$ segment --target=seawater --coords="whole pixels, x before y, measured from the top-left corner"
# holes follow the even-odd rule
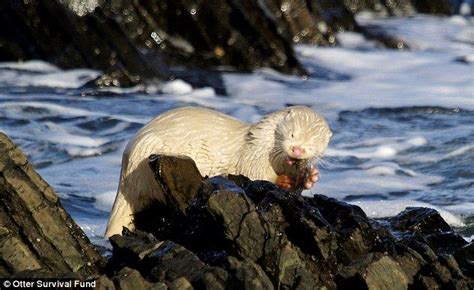
[[[296,48],[298,57],[311,74],[309,78],[290,77],[265,68],[251,74],[223,73],[229,96],[220,96],[211,88],[194,88],[179,79],[162,85],[150,85],[127,89],[87,89],[82,86],[99,75],[97,71],[81,69],[64,71],[40,60],[21,63],[0,63],[0,130],[8,134],[26,153],[39,172],[55,189],[67,210],[96,244],[106,244],[102,237],[118,183],[122,153],[127,141],[151,118],[170,109],[183,106],[207,106],[253,123],[269,112],[294,104],[307,105],[326,116],[335,134],[324,159],[320,162],[321,180],[307,195],[317,193],[324,194],[361,206],[370,217],[394,216],[408,206],[423,206],[437,208],[446,220],[468,239],[474,236],[474,22],[473,18],[422,16],[382,19],[362,14],[357,19],[363,25],[376,25],[406,41],[412,49],[403,51],[386,49],[356,33],[341,33],[337,36],[341,46],[333,48],[302,46]]]

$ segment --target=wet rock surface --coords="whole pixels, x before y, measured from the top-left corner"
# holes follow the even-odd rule
[[[21,277],[62,277],[73,272],[80,277],[86,277],[100,272],[105,261],[94,248],[86,236],[66,212],[52,189],[35,171],[22,152],[9,139],[6,135],[0,133],[0,277],[16,276]]]
[[[405,0],[387,1],[368,0],[364,1],[340,0],[305,1],[301,0],[287,1],[275,0],[253,1],[218,0],[168,1],[122,0],[107,1],[85,0],[36,0],[24,1],[9,0],[0,2],[0,61],[15,61],[33,59],[43,59],[65,68],[91,68],[101,70],[104,74],[94,82],[99,86],[132,86],[145,81],[156,81],[181,78],[196,86],[212,86],[221,94],[225,93],[223,81],[218,72],[208,73],[202,69],[224,67],[247,71],[263,67],[269,67],[285,73],[308,74],[294,56],[293,43],[305,43],[321,45],[336,45],[335,33],[341,31],[358,31],[386,46],[397,48],[407,48],[400,40],[384,34],[373,27],[360,28],[354,19],[354,13],[364,10],[374,11],[386,15],[405,15],[418,11],[425,13],[450,14],[453,10],[448,0],[438,1]],[[189,69],[186,73],[181,73],[180,66]]]
[[[473,289],[472,262],[472,245],[457,235],[435,210],[424,208],[409,208],[395,217],[382,220],[370,220],[360,208],[325,196],[304,197],[297,192],[287,192],[266,181],[250,181],[241,175],[200,179],[190,178],[186,188],[193,189],[184,211],[182,203],[164,205],[156,204],[135,216],[136,232],[132,233],[125,229],[122,236],[112,236],[113,254],[107,268],[112,281],[118,278],[125,267],[138,271],[143,283],[157,283],[161,286],[206,289],[317,289],[321,288],[336,289]],[[167,176],[194,176],[199,173],[189,160],[166,156],[151,158],[151,168],[155,170],[158,182],[166,182],[165,188],[175,188],[174,180],[163,178]],[[156,162],[161,159],[164,165],[158,167]],[[179,165],[175,167],[165,165],[171,163]],[[188,181],[180,179],[179,183]]]

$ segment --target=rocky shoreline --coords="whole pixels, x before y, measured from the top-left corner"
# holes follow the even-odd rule
[[[202,178],[191,159],[165,156],[151,156],[150,168],[167,193],[167,205],[156,204],[135,216],[136,225],[139,230],[133,233],[126,230],[122,236],[116,235],[111,238],[113,256],[107,261],[98,254],[85,235],[66,213],[51,188],[38,176],[21,151],[5,135],[0,134],[0,270],[0,278],[62,277],[97,281],[98,289],[367,289],[472,289],[474,285],[474,244],[467,242],[452,229],[435,210],[426,208],[408,208],[397,216],[379,220],[369,219],[360,208],[325,196],[303,197],[297,192],[285,191],[268,182],[249,180],[241,176]]]

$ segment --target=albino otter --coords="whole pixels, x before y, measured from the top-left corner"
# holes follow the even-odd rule
[[[105,235],[109,237],[115,234],[120,234],[123,226],[133,229],[133,214],[144,208],[153,200],[165,202],[163,193],[155,181],[153,173],[148,164],[148,157],[153,154],[184,155],[191,157],[195,162],[202,175],[212,176],[229,174],[244,175],[253,180],[267,180],[273,182],[286,189],[292,188],[303,175],[304,188],[311,188],[319,177],[319,172],[311,166],[300,166],[322,156],[332,134],[325,119],[306,106],[294,106],[269,114],[254,125],[247,124],[229,116],[209,109],[193,107],[182,108],[169,111],[155,118],[142,128],[128,144],[123,155],[120,183]]]

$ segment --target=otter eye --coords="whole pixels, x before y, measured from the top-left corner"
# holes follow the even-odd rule
[[[291,138],[294,138],[294,133],[291,133]]]

